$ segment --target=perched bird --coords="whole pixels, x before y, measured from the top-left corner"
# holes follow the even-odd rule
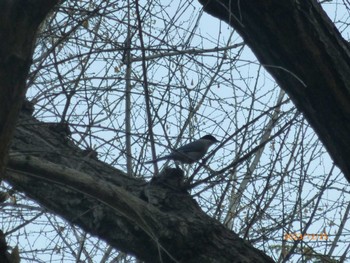
[[[159,162],[157,161],[168,160],[172,160],[183,163],[190,164],[195,162],[199,160],[204,157],[208,150],[210,146],[218,142],[219,142],[214,136],[210,135],[207,135],[197,140],[173,150],[170,154],[150,161],[145,162],[145,164]]]

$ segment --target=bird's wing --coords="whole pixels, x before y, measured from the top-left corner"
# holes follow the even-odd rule
[[[181,152],[185,153],[194,152],[198,152],[205,151],[205,145],[202,145],[195,142],[192,142],[190,143],[180,147],[172,152]]]

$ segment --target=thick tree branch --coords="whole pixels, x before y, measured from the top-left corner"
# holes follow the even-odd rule
[[[6,178],[15,188],[24,192],[48,209],[106,241],[112,246],[148,262],[274,262],[262,252],[254,248],[220,223],[206,215],[188,193],[182,189],[182,170],[168,169],[160,176],[153,179],[150,183],[127,176],[120,171],[87,156],[66,137],[61,133],[56,132],[52,125],[42,123],[29,116],[21,116],[11,148]]]
[[[229,23],[238,31],[260,61],[290,97],[312,126],[327,149],[334,161],[344,173],[346,177],[350,182],[350,163],[348,159],[350,155],[350,54],[349,44],[343,38],[317,2],[313,0],[296,1],[292,0],[241,1],[237,0],[226,1],[222,0],[198,0],[203,4],[205,11]]]

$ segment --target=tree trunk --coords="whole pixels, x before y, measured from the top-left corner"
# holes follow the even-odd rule
[[[1,179],[6,163],[6,158],[8,149],[13,133],[21,105],[25,95],[26,89],[25,83],[32,60],[33,50],[36,37],[36,33],[39,25],[51,8],[56,4],[57,0],[38,0],[34,1],[20,0],[2,0],[0,3],[0,177]]]
[[[345,41],[316,0],[304,0],[300,1],[290,0],[269,0],[263,1],[259,0],[245,1],[233,0],[229,1],[223,0],[198,0],[203,4],[205,11],[227,22],[238,31],[257,57],[278,83],[288,94],[296,106],[303,114],[318,135],[334,161],[343,172],[350,183],[350,73],[350,52],[349,43]]]

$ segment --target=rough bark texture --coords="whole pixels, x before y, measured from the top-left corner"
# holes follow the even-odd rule
[[[304,115],[318,135],[336,164],[344,173],[349,182],[350,180],[350,73],[350,53],[349,44],[343,38],[317,2],[313,0],[263,0],[240,1],[236,0],[198,0],[203,4],[205,11],[229,23],[238,31],[260,61],[280,85],[288,94],[298,108]]]
[[[28,115],[22,114],[11,146],[6,176],[6,180],[18,189],[40,203],[49,210],[60,215],[68,221],[80,226],[87,231],[105,240],[111,245],[121,250],[134,255],[147,262],[255,262],[273,262],[271,259],[216,221],[206,215],[188,193],[182,188],[183,178],[182,170],[169,169],[148,183],[142,180],[129,177],[122,172],[90,157],[88,153],[81,150],[72,143],[63,132],[58,132],[57,125],[41,123]]]
[[[0,3],[0,178],[6,162],[6,156],[15,126],[20,108],[26,91],[25,81],[32,61],[33,50],[37,28],[51,8],[56,4],[57,0],[38,0],[34,1],[24,0],[1,0]]]

